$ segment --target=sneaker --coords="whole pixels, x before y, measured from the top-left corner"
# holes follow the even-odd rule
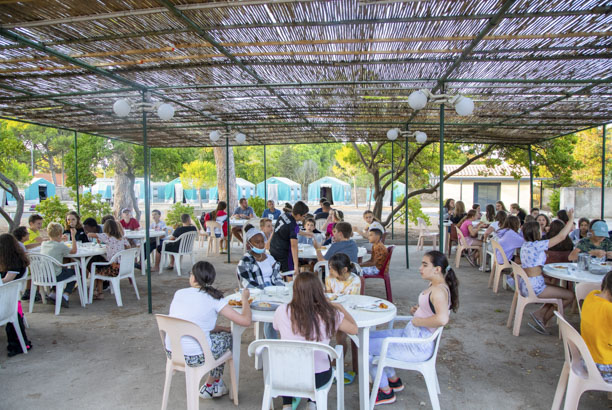
[[[65,297],[62,297],[61,302],[61,307],[65,308],[69,308],[69,303],[68,299],[64,298]]]
[[[399,376],[395,382],[391,382],[393,381],[389,380],[389,387],[395,392],[402,392],[400,391],[404,390],[404,386]]]
[[[200,397],[203,399],[211,399],[215,396],[213,396],[214,390],[214,384],[210,386],[208,386],[205,384],[203,384],[200,390]]]
[[[30,290],[28,289],[26,290],[25,290],[21,298],[22,301],[28,301],[30,297]]]
[[[222,379],[220,379],[219,382],[214,383],[212,387],[213,387],[213,397],[217,398],[222,396],[228,394],[229,392],[228,388],[226,387]]]
[[[396,401],[396,397],[392,388],[390,392],[386,393],[381,389],[379,389],[378,392],[376,400],[375,405],[386,404],[390,404],[395,402]]]

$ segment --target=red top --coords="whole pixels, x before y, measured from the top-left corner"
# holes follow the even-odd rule
[[[218,210],[216,216],[216,221],[222,224],[223,234],[226,238],[228,233],[227,224],[227,213],[223,210]],[[210,220],[211,216],[211,213],[207,213],[204,218],[205,222]],[[204,224],[203,228],[206,229],[206,224]],[[224,218],[220,218],[224,216],[226,217]]]
[[[137,230],[141,227],[140,226],[138,222],[135,218],[131,218],[127,224],[122,218],[120,221],[121,224],[124,229],[131,230]]]

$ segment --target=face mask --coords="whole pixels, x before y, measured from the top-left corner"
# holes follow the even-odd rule
[[[263,254],[265,251],[265,249],[261,248],[251,247],[251,251],[252,251],[257,254]]]

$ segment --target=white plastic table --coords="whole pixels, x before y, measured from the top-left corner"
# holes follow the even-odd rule
[[[340,302],[347,311],[352,315],[356,322],[358,327],[358,335],[359,347],[358,351],[359,373],[359,386],[360,410],[364,410],[369,409],[369,345],[370,327],[390,322],[397,314],[396,306],[387,301],[369,296],[359,295],[350,295],[343,298]],[[239,385],[240,369],[240,356],[241,338],[243,333],[246,328],[238,325],[232,322],[233,356],[235,369],[237,389]],[[264,311],[251,309],[253,322],[265,322],[270,323],[273,321],[274,311]],[[387,310],[379,312],[374,312],[351,308],[352,306],[359,305],[365,305],[381,301],[390,307]],[[254,298],[260,300],[282,301],[287,304],[291,299],[290,294],[283,296],[268,296],[264,294],[260,294]],[[238,298],[238,294],[233,294],[226,298]],[[242,308],[234,308],[238,311]]]
[[[310,245],[299,245],[298,254],[299,258],[306,259],[317,259],[317,255],[314,246]],[[363,258],[367,253],[366,248],[362,247],[358,247],[358,258]],[[321,249],[321,254],[325,255],[330,246],[326,246],[325,249]]]
[[[230,218],[229,223],[232,226],[242,226],[246,225],[249,221],[251,219],[256,219],[256,217],[248,219],[238,219]],[[271,219],[273,225],[275,225],[277,220]],[[256,226],[257,229],[259,229],[259,226]],[[263,219],[265,218],[261,218],[259,219]]]
[[[567,263],[551,263],[543,266],[543,272],[548,276],[566,281],[579,283],[583,282],[590,283],[601,283],[605,275],[599,275],[588,272],[589,271],[578,270],[577,264]],[[577,266],[576,269],[571,274],[567,268],[571,265]],[[556,268],[561,266],[564,268]]]
[[[145,246],[144,239],[146,238],[146,234],[145,230],[139,230],[135,231],[125,231],[125,238],[134,240],[134,239],[143,241],[140,246],[140,255],[141,271],[144,276],[145,272],[144,266],[145,256]],[[149,230],[149,238],[156,238],[156,246],[159,245],[160,238],[166,236],[167,232],[163,230]]]

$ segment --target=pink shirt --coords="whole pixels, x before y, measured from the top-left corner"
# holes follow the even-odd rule
[[[460,228],[461,231],[465,238],[467,239],[471,237],[468,226],[472,225],[472,220],[467,219],[469,220],[464,221]]]
[[[273,320],[273,328],[280,332],[281,339],[290,340],[306,341],[305,337],[299,334],[294,334],[290,317],[290,310],[287,304],[280,305],[275,312]],[[314,361],[315,373],[319,373],[327,371],[330,367],[330,363],[327,354],[320,352],[314,352]],[[335,333],[340,325],[344,317],[342,312],[337,311],[336,326],[338,327],[331,333]],[[331,339],[325,338],[319,342],[322,343],[329,344]],[[321,333],[324,334],[324,325],[321,321]]]
[[[427,318],[435,315],[435,314],[432,308],[433,302],[430,306],[431,287],[421,292],[418,298],[418,307],[413,316],[417,318]],[[449,298],[449,308],[450,310],[451,303],[449,290],[450,289],[446,288]],[[433,333],[437,328],[428,328]]]

